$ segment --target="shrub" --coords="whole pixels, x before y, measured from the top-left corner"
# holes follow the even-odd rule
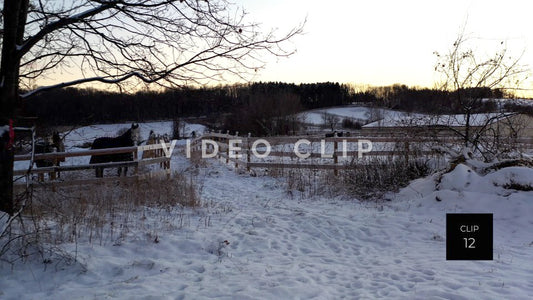
[[[343,128],[360,130],[362,127],[361,123],[350,118],[344,118],[342,121],[342,126]]]
[[[186,123],[180,119],[174,119],[172,123],[172,139],[180,139],[185,138],[185,131]]]
[[[352,162],[347,169],[340,172],[340,180],[347,193],[361,199],[366,200],[378,199],[388,192],[396,191],[400,188],[406,186],[411,180],[429,175],[431,171],[428,161],[418,160],[411,160],[407,162],[402,159],[382,159],[375,158],[360,162]]]

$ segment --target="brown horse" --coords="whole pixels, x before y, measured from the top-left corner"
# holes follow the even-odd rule
[[[56,152],[64,152],[65,150],[64,144],[58,132],[54,132],[53,135],[46,140],[35,144],[35,153],[40,154]],[[34,160],[38,168],[48,167],[55,166],[60,166],[60,162],[65,162],[65,157],[60,159],[44,159]],[[60,171],[56,172],[49,172],[49,178],[52,180],[56,179],[56,174],[59,179],[60,177]],[[44,181],[44,174],[39,172],[38,179],[40,181]]]

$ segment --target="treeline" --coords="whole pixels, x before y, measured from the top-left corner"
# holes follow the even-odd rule
[[[23,103],[22,111],[24,116],[37,117],[38,123],[45,125],[84,125],[98,123],[108,123],[126,121],[142,121],[166,119],[173,119],[179,117],[205,115],[228,111],[234,103],[234,98],[227,89],[182,89],[178,91],[158,92],[148,92],[144,91],[133,94],[123,94],[91,89],[66,88],[40,94]]]
[[[291,100],[296,95],[301,110],[306,109],[348,104],[354,96],[350,94],[347,86],[336,83],[297,84],[277,83],[253,83],[212,87],[192,88],[186,88],[156,92],[152,91],[141,91],[134,94],[124,94],[92,89],[65,88],[40,94],[23,103],[22,114],[29,117],[37,117],[39,123],[47,125],[79,125],[137,120],[142,121],[204,116],[219,116],[233,112],[252,103],[260,106],[264,104],[256,101],[257,96],[266,99],[288,94]]]
[[[24,116],[37,117],[38,123],[45,125],[81,125],[128,121],[142,121],[205,116],[211,119],[222,128],[240,128],[244,131],[264,134],[294,130],[294,120],[283,121],[281,117],[293,114],[303,110],[349,104],[354,102],[415,112],[446,113],[460,112],[460,106],[456,94],[434,89],[416,88],[399,85],[367,88],[363,90],[357,90],[352,86],[331,82],[307,84],[294,84],[277,82],[261,83],[255,83],[161,91],[141,91],[134,94],[123,94],[91,89],[66,88],[40,94],[23,103],[22,112]],[[480,88],[464,91],[460,94],[487,98],[504,96],[501,92],[485,88]],[[487,111],[494,108],[488,103],[478,109]]]
[[[468,98],[474,99],[495,98],[502,98],[506,95],[500,90],[495,90],[485,87],[465,89],[451,92],[438,89],[420,88],[412,88],[405,85],[396,84],[391,86],[371,87],[366,90],[366,93],[371,95],[375,98],[372,103],[378,106],[383,107],[411,112],[428,113],[464,113],[463,101]],[[475,112],[485,112],[494,111],[496,107],[495,103],[488,101],[479,101],[475,108]]]

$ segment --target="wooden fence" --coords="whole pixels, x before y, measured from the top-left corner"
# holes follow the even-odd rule
[[[342,163],[339,158],[357,163],[360,153],[365,157],[375,157],[398,158],[408,161],[416,157],[430,156],[437,157],[443,155],[436,149],[439,147],[428,147],[428,145],[440,146],[444,144],[457,144],[462,142],[458,136],[407,136],[403,135],[391,136],[360,136],[340,137],[306,136],[270,137],[241,137],[218,133],[209,133],[190,142],[189,149],[191,156],[199,156],[203,150],[207,154],[212,154],[215,149],[214,143],[218,146],[216,157],[223,160],[227,163],[234,163],[237,168],[242,167],[248,170],[256,168],[304,169],[333,170],[337,175],[337,171],[352,167],[348,164]],[[333,145],[333,151],[326,153],[321,153],[313,151],[301,153],[309,158],[308,162],[287,162],[253,161],[252,145],[259,140],[264,140],[271,146],[293,144],[304,139],[312,144],[323,143]],[[391,145],[393,149],[383,150],[374,150],[366,152],[340,150],[343,144],[351,144],[367,140],[374,144],[383,143]],[[292,161],[301,158],[293,151],[271,151],[268,156],[282,159],[286,158]],[[237,146],[239,150],[230,151],[229,145],[231,140],[238,141]],[[531,146],[533,141],[529,139],[518,139],[516,142]],[[202,140],[210,140],[204,144]]]
[[[49,174],[52,181],[53,185],[74,185],[88,183],[95,183],[105,181],[127,181],[164,174],[170,175],[170,158],[164,155],[163,147],[167,145],[157,144],[140,146],[87,150],[71,152],[54,152],[50,153],[17,155],[14,158],[15,161],[28,161],[29,164],[38,160],[59,161],[71,157],[93,156],[126,153],[132,153],[133,157],[133,161],[127,161],[89,164],[53,166],[39,168],[32,165],[25,169],[18,169],[13,171],[13,176],[26,176],[27,180],[31,180],[31,175],[38,175]],[[121,167],[134,167],[133,175],[121,177],[86,178],[82,179],[59,181],[53,181],[56,177],[59,172],[67,172],[87,170],[93,170],[97,168],[118,168]],[[138,168],[150,165],[159,165],[160,171],[143,171]],[[140,149],[143,153],[151,152],[154,154],[146,158],[139,154]],[[21,186],[26,184],[15,184]]]
[[[433,149],[424,149],[418,146],[427,143],[433,143],[439,145],[446,143],[458,143],[461,139],[451,136],[426,137],[422,136],[409,137],[403,136],[377,136],[373,137],[365,136],[336,137],[312,136],[264,137],[242,137],[218,133],[209,133],[190,141],[187,152],[194,156],[202,152],[203,140],[210,140],[207,146],[206,152],[211,153],[214,149],[213,143],[217,145],[218,149],[217,157],[228,163],[234,163],[237,168],[244,168],[248,170],[255,168],[264,168],[334,170],[335,172],[350,167],[341,161],[347,158],[353,162],[358,158],[360,152],[352,150],[348,151],[341,148],[343,144],[353,144],[367,139],[373,143],[386,143],[394,145],[393,149],[364,152],[364,157],[394,157],[408,161],[414,157],[440,155]],[[59,172],[67,172],[87,170],[93,170],[100,167],[105,168],[134,167],[134,175],[127,177],[86,178],[77,180],[51,181],[55,184],[69,185],[118,180],[126,181],[163,174],[170,174],[170,157],[164,156],[163,145],[159,144],[138,147],[129,147],[78,151],[74,152],[58,152],[39,154],[15,155],[15,161],[60,160],[71,157],[128,153],[133,153],[134,160],[130,161],[75,165],[54,166],[38,168],[31,166],[25,169],[14,170],[13,176],[26,176],[29,180],[32,175],[51,174],[51,179]],[[263,140],[273,147],[295,143],[304,139],[311,144],[322,143],[333,145],[333,150],[328,153],[319,153],[314,151],[302,152],[302,154],[308,156],[308,160],[302,159],[293,151],[271,151],[267,156],[291,161],[258,161],[252,159],[253,155],[251,147],[256,141]],[[139,167],[159,164],[160,170],[156,172],[150,171],[140,171]],[[233,140],[238,140],[239,150],[231,152],[229,144]],[[531,139],[518,139],[517,142],[530,146],[533,144]],[[153,155],[140,155],[139,150],[145,153],[152,152]]]
[[[277,168],[288,169],[292,168],[303,169],[330,170],[338,171],[350,167],[346,164],[341,163],[340,157],[344,160],[358,158],[362,153],[366,157],[384,157],[397,156],[407,160],[414,155],[436,155],[435,150],[418,150],[411,147],[412,139],[408,143],[405,138],[385,137],[331,137],[309,136],[275,137],[262,138],[258,137],[240,137],[217,133],[210,133],[192,141],[189,146],[191,155],[198,155],[202,150],[208,154],[213,153],[216,144],[218,148],[217,157],[228,163],[232,162],[237,167],[242,167],[248,170],[255,168]],[[291,144],[304,140],[312,145],[318,143],[333,145],[333,151],[326,153],[311,151],[303,152],[300,154],[314,161],[301,163],[287,162],[253,161],[252,145],[259,140],[264,140],[271,146],[277,146]],[[375,143],[394,143],[394,150],[373,150],[369,152],[349,151],[347,149],[349,144],[359,143],[361,141],[364,145],[366,140]],[[270,151],[267,156],[284,159],[297,160],[301,157],[293,151]],[[238,141],[239,150],[231,152],[229,144],[231,140]],[[417,137],[415,142],[433,141],[432,138]],[[203,144],[202,140],[211,140]],[[346,149],[342,149],[342,145],[347,145]]]

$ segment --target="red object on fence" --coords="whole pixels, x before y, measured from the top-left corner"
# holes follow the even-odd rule
[[[1,144],[2,150],[10,150],[12,147],[14,143],[14,139],[15,135],[13,125],[13,120],[9,118],[8,124],[8,128],[6,131],[4,128],[0,134]],[[4,127],[5,129],[5,126],[1,126]]]

